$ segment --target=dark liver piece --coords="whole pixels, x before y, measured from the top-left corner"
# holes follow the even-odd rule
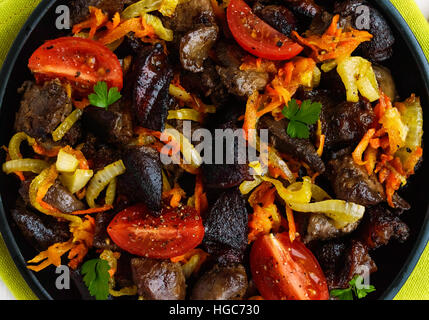
[[[205,228],[205,236],[203,242],[209,253],[219,255],[229,249],[234,250],[239,256],[242,255],[247,246],[248,213],[246,207],[246,203],[241,194],[236,188],[225,192],[218,199],[210,210],[205,218],[204,224]]]
[[[217,265],[211,270],[201,276],[193,288],[191,299],[194,300],[241,300],[245,294],[248,286],[247,276],[243,265],[239,264],[238,265],[222,266]]]
[[[17,208],[12,210],[11,213],[13,219],[23,234],[26,240],[38,250],[43,251],[53,244],[60,242],[64,242],[70,239],[70,234],[67,222],[59,222],[54,218],[47,216],[40,216],[22,206],[18,206]]]
[[[340,158],[329,161],[330,174],[329,176],[336,196],[340,199],[353,202],[361,205],[368,206],[379,204],[385,200],[385,195],[383,187],[378,181],[376,175],[369,176],[365,168],[354,163],[354,161],[350,155],[347,155]]]
[[[134,282],[138,290],[138,294],[147,300],[183,300],[185,297],[186,288],[185,279],[180,264],[171,262],[166,260],[157,260],[142,258],[133,258],[131,261],[131,266]]]

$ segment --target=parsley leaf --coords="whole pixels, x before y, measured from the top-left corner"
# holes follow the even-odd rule
[[[97,83],[94,87],[94,93],[89,95],[88,97],[91,104],[98,107],[107,109],[108,107],[109,106],[118,101],[122,96],[116,87],[110,88],[108,91],[108,87],[106,82],[97,82]]]
[[[344,289],[339,289],[331,290],[330,294],[331,294],[332,297],[336,297],[340,300],[353,300],[353,294],[359,299],[366,297],[368,293],[374,292],[376,290],[374,286],[370,285],[366,287],[362,284],[363,278],[364,277],[360,276],[356,275],[349,283],[351,287]]]
[[[306,100],[302,102],[301,106],[299,106],[296,100],[292,99],[288,104],[288,105],[283,108],[282,112],[285,117],[290,120],[288,125],[287,132],[290,137],[295,138],[309,138],[309,134],[310,134],[308,126],[314,124],[318,121],[322,107],[321,103],[317,102],[311,102],[310,100]]]
[[[87,261],[82,265],[81,270],[83,276],[83,280],[85,284],[88,288],[91,295],[95,296],[96,300],[107,300],[109,293],[109,282],[110,276],[109,272],[110,268],[109,264],[106,260],[100,259],[93,259]]]

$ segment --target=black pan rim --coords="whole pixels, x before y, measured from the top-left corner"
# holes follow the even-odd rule
[[[29,36],[36,26],[57,0],[43,0],[30,16],[22,28],[15,40],[3,64],[0,74],[1,83],[0,84],[0,111],[2,107],[5,93],[9,78],[18,56]],[[53,298],[35,276],[31,270],[27,269],[25,260],[20,251],[8,222],[2,200],[0,195],[0,231],[11,256],[16,266],[26,282],[37,297],[43,300],[53,300]],[[428,61],[421,47],[410,28],[402,16],[389,0],[380,0],[376,3],[382,10],[383,14],[387,15],[404,36],[405,41],[414,58],[418,65],[421,78],[423,79],[426,92],[429,94],[429,66]],[[403,267],[390,285],[381,296],[380,299],[385,300],[392,300],[396,295],[410,276],[421,256],[429,241],[429,207],[426,214],[421,230],[413,247]]]

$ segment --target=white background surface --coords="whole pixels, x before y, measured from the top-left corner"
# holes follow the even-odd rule
[[[0,300],[15,300],[13,296],[1,280],[0,281]],[[422,10],[426,18],[429,19],[429,0],[415,0]]]

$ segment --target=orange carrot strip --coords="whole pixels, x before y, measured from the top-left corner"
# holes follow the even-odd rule
[[[375,129],[369,129],[353,152],[352,155],[354,162],[359,165],[365,165],[366,161],[362,161],[362,157],[369,144],[370,139],[374,136],[375,132]]]
[[[48,157],[55,157],[57,156],[59,151],[62,148],[60,147],[55,147],[49,150],[43,147],[36,143],[32,145],[34,152],[40,155]]]
[[[196,180],[194,196],[195,198],[195,208],[199,214],[203,213],[207,210],[208,206],[207,198],[205,193],[203,191],[203,179],[201,174],[200,174],[196,176]]]
[[[258,108],[259,104],[259,95],[258,91],[256,91],[252,93],[247,102],[244,122],[243,127],[245,139],[249,141],[249,134],[250,134],[249,130],[256,130],[257,120],[258,120],[257,113]]]
[[[84,210],[80,210],[72,212],[71,214],[76,215],[90,214],[104,212],[113,209],[113,206],[111,205],[105,205],[105,206],[97,208],[93,208]]]
[[[368,175],[372,175],[373,174],[377,159],[377,149],[374,148],[370,146],[365,152],[364,155],[365,168],[366,168]]]
[[[292,242],[295,240],[296,236],[296,227],[295,223],[292,209],[287,205],[286,206],[286,212],[289,228],[289,233],[290,241]]]
[[[186,196],[186,194],[182,188],[176,183],[173,189],[164,192],[163,195],[164,198],[168,198],[171,197],[170,202],[170,206],[174,208],[177,208],[180,204],[182,197]]]

